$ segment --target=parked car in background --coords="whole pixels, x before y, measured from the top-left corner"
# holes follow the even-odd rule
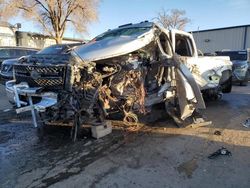
[[[0,65],[1,65],[3,61],[9,59],[13,59],[28,55],[30,55],[36,53],[39,49],[23,47],[4,46],[1,46],[0,49]]]
[[[69,44],[59,44],[50,46],[45,48],[40,51],[33,49],[30,52],[27,50],[26,56],[23,56],[19,58],[11,59],[4,60],[1,66],[1,73],[0,71],[1,78],[5,80],[5,81],[13,79],[13,64],[18,63],[16,62],[22,61],[30,55],[37,53],[42,55],[42,54],[46,55],[53,54],[63,54],[67,53],[72,49],[75,47],[80,45],[84,43],[71,43]]]
[[[36,54],[45,55],[53,55],[66,54],[70,52],[71,50],[80,45],[86,44],[84,43],[67,43],[65,44],[60,44],[52,45],[43,49]]]
[[[229,56],[233,64],[233,82],[240,83],[240,85],[245,86],[248,84],[249,76],[250,76],[249,71],[250,67],[249,66],[249,55],[247,51],[248,50],[232,51],[227,50],[225,51],[218,51],[216,52],[217,56]]]
[[[25,57],[23,56],[31,55],[37,53],[39,49],[23,47],[10,47],[4,46],[6,47],[0,47],[0,64],[1,68],[0,70],[1,80],[4,79],[12,79],[13,76],[12,75],[13,63],[17,62],[20,57]]]

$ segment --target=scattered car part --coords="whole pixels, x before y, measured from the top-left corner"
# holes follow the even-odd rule
[[[91,130],[92,136],[93,137],[97,139],[101,138],[111,133],[112,131],[112,127],[111,122],[106,121],[105,124],[106,125],[103,125],[91,126]]]
[[[247,128],[250,128],[250,118],[249,118],[247,119],[246,119],[244,123],[242,125]]]
[[[228,156],[232,156],[231,152],[224,147],[220,148],[222,149],[219,149],[215,152],[208,156],[209,159],[214,159],[222,155],[224,156],[224,155]]]
[[[214,135],[220,136],[221,135],[221,131],[216,130],[214,133]]]
[[[189,127],[192,128],[204,127],[205,126],[213,124],[212,123],[212,121],[206,121],[202,118],[197,118],[192,120],[194,121],[192,122],[195,122],[187,126],[189,129]]]

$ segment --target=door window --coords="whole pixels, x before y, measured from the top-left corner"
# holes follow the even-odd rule
[[[185,56],[192,56],[194,51],[192,46],[192,42],[190,38],[180,35],[176,35],[175,44],[175,51],[178,55]]]

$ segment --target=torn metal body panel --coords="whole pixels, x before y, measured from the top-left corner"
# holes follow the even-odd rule
[[[15,80],[7,83],[6,88],[9,96],[13,96],[17,106],[22,108],[29,105],[38,112],[45,125],[56,124],[63,124],[72,125],[72,135],[76,137],[78,128],[83,125],[99,125],[104,123],[106,119],[115,118],[119,118],[126,122],[137,122],[139,114],[148,114],[153,105],[160,103],[164,103],[168,109],[167,112],[171,112],[182,121],[192,116],[195,111],[206,108],[200,90],[190,71],[177,55],[175,56],[169,36],[170,35],[154,23],[144,22],[143,23],[124,26],[117,29],[108,31],[103,34],[98,36],[89,43],[78,47],[69,54],[57,56],[42,56],[38,54],[31,56],[27,61],[14,65]],[[39,88],[34,93],[30,94],[31,88]],[[31,95],[33,102],[29,101]],[[20,89],[15,90],[16,86]],[[19,85],[24,86],[19,88]]]
[[[196,60],[195,64],[192,59],[187,59],[187,64],[191,67],[192,73],[195,78],[197,82],[200,86],[202,91],[203,90],[204,90],[212,88],[216,88],[221,82],[225,83],[224,82],[229,79],[232,73],[229,75],[225,75],[225,77],[223,77],[223,72],[232,71],[232,64],[230,60],[228,59],[217,58],[211,57],[200,57]]]
[[[169,33],[174,50],[180,57],[182,63],[186,65],[191,72],[193,76],[200,88],[203,94],[207,95],[213,95],[213,94],[217,95],[221,93],[227,93],[231,92],[232,84],[232,63],[228,57],[222,57],[214,56],[216,57],[208,56],[198,56],[198,51],[192,34],[177,30],[170,30]]]

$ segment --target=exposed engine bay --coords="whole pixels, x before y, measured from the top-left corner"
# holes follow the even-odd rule
[[[38,54],[32,56],[14,66],[15,81],[6,82],[6,90],[8,95],[12,97],[17,105],[17,112],[33,110],[33,115],[38,117],[33,117],[33,122],[38,126],[36,123],[38,118],[46,125],[72,125],[72,138],[76,139],[78,129],[83,125],[91,125],[96,126],[105,123],[106,119],[118,118],[128,123],[135,123],[139,121],[138,114],[144,115],[150,112],[152,106],[159,103],[165,103],[166,112],[173,117],[177,124],[181,124],[194,115],[200,109],[204,109],[205,105],[199,88],[188,68],[182,62],[178,56],[174,55],[172,48],[167,35],[160,30],[156,25],[154,29],[133,38],[132,41],[141,40],[141,46],[135,50],[132,48],[126,49],[124,53],[108,55],[100,58],[85,59],[80,55],[81,49],[73,51],[69,54],[57,56],[42,56]],[[97,40],[81,47],[83,48],[90,48],[93,43],[99,44]],[[29,104],[33,108],[26,108]]]

